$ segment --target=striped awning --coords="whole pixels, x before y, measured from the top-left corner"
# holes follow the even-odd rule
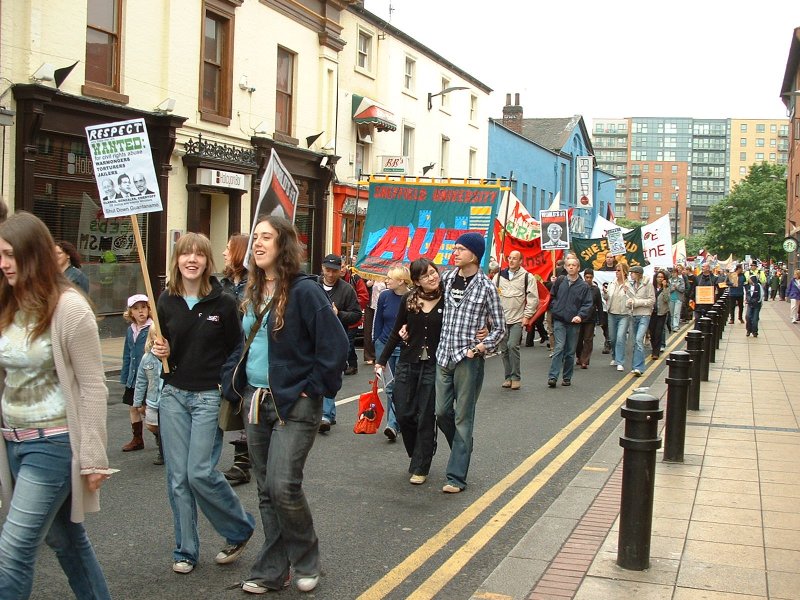
[[[358,124],[375,124],[377,131],[395,131],[397,126],[393,121],[394,117],[393,113],[382,107],[375,101],[361,95],[353,94],[352,101],[353,117],[353,121]]]

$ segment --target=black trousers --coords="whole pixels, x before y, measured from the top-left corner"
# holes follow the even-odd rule
[[[728,299],[729,321],[732,322],[734,321],[734,314],[737,305],[738,307],[738,318],[741,322],[743,320],[744,300],[744,296],[736,297],[729,296]]]

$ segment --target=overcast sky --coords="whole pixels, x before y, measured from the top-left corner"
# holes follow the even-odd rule
[[[493,89],[491,97],[491,116],[500,118],[507,93],[520,93],[525,118],[582,115],[590,128],[593,119],[656,116],[707,118],[786,118],[786,110],[779,97],[794,27],[800,27],[800,0],[762,0],[758,2],[732,2],[728,0],[674,0],[656,3],[627,0],[543,0],[365,0],[365,8],[412,36]]]

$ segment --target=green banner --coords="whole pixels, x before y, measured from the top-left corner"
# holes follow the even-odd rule
[[[573,236],[571,240],[571,246],[581,262],[581,270],[591,268],[596,270],[602,267],[609,249],[607,238],[581,239]],[[640,266],[644,267],[646,263],[643,250],[641,227],[637,227],[628,232],[623,234],[626,251],[626,255],[617,257],[618,262],[626,261],[629,266]]]
[[[493,223],[500,196],[500,185],[461,184],[440,182],[410,182],[373,178],[370,183],[368,209],[356,269],[368,276],[384,277],[388,268],[397,263],[408,263],[420,257],[427,257],[442,267],[451,264],[452,247],[459,236],[468,231],[475,231],[485,236]],[[488,241],[481,265],[486,268],[490,255]]]

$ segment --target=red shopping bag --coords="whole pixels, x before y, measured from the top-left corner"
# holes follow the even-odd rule
[[[369,392],[361,394],[359,398],[358,411],[358,417],[353,429],[354,433],[359,434],[376,434],[379,428],[384,414],[384,408],[378,395],[377,386],[377,377],[371,382],[372,388]]]

